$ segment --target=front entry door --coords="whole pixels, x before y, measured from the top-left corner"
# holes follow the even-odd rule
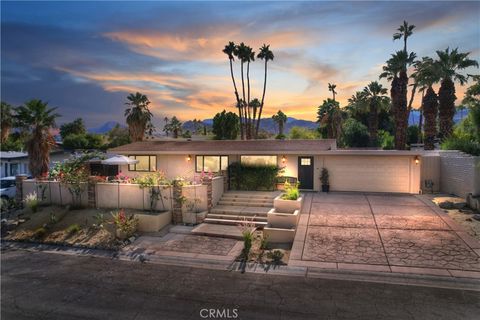
[[[299,157],[298,160],[298,179],[300,183],[299,189],[306,189],[313,190],[314,184],[314,158],[312,157]]]

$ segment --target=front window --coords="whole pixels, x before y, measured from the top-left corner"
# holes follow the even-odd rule
[[[138,160],[138,163],[130,165],[129,166],[129,171],[136,171],[151,172],[156,171],[157,156],[147,155],[133,155],[128,157],[132,159]]]
[[[10,166],[10,176],[14,176],[18,174],[19,164],[17,163],[11,163]]]
[[[277,156],[261,155],[262,156],[252,155],[242,155],[241,158],[241,162],[242,164],[263,165],[277,165]]]
[[[227,170],[228,166],[228,156],[196,156],[196,172],[218,172]]]

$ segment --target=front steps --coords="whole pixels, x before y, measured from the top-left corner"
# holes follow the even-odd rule
[[[280,193],[278,192],[234,191],[224,193],[217,206],[213,207],[204,222],[211,224],[233,225],[237,226],[246,221],[253,223],[258,228],[262,228],[267,225],[267,214],[273,206],[273,199]]]

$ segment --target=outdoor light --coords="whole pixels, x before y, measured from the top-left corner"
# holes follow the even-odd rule
[[[186,158],[187,161],[191,161],[191,155],[188,155]]]
[[[282,156],[282,160],[281,160],[283,164],[285,164],[287,160],[285,156]]]
[[[415,156],[415,164],[417,164],[418,165],[420,161],[418,156]]]

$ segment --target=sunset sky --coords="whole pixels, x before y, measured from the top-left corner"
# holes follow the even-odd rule
[[[265,112],[267,116],[280,109],[290,116],[302,119],[315,120],[317,107],[328,95],[327,82],[337,83],[338,98],[343,106],[351,95],[373,80],[377,80],[383,64],[391,54],[403,47],[401,42],[392,40],[392,35],[404,19],[417,26],[408,46],[420,56],[435,56],[435,50],[456,47],[463,51],[470,51],[473,59],[480,60],[480,2],[256,2],[241,3],[235,2],[39,2],[1,2],[1,78],[2,100],[17,106],[30,98],[39,98],[58,108],[62,116],[60,123],[82,116],[89,128],[112,120],[124,123],[125,96],[138,90],[150,97],[156,125],[162,123],[163,117],[175,115],[181,119],[210,118],[225,108],[233,111],[234,97],[227,57],[221,52],[227,41],[244,42],[257,50],[263,43],[270,44],[275,57],[269,68]],[[260,98],[263,81],[263,61],[255,61],[251,67],[253,96]],[[461,98],[465,89],[457,85],[457,96]],[[239,77],[239,64],[235,64],[235,71]],[[466,72],[478,74],[478,69]]]

